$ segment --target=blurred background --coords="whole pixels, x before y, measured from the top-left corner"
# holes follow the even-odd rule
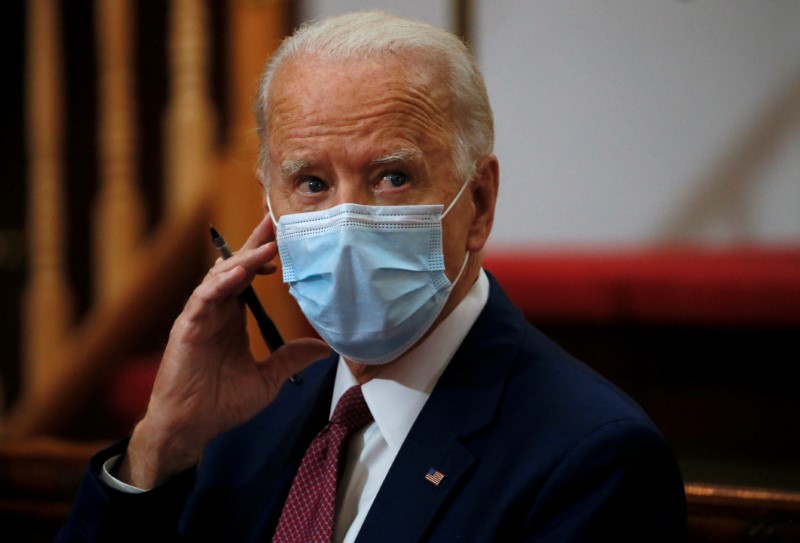
[[[242,243],[265,209],[262,194],[252,171],[258,147],[250,105],[261,68],[282,37],[305,20],[354,9],[377,8],[420,19],[465,37],[483,69],[494,110],[501,183],[497,217],[485,262],[530,321],[622,388],[647,410],[673,446],[686,478],[693,541],[800,541],[800,95],[800,4],[794,0],[500,0],[153,0],[9,0],[3,3],[0,30],[5,55],[0,152],[0,524],[29,534],[23,541],[48,541],[63,518],[86,460],[97,448],[127,435],[143,412],[170,324],[215,256],[207,230],[211,221],[235,248]],[[286,338],[313,334],[277,277],[258,279],[254,286]],[[251,321],[253,351],[268,355]]]

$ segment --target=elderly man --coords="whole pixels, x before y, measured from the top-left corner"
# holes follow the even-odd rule
[[[683,537],[685,506],[681,477],[669,449],[653,424],[626,396],[529,326],[480,263],[492,225],[500,175],[493,151],[492,114],[481,75],[462,41],[441,30],[387,14],[368,12],[325,19],[302,28],[284,42],[266,69],[256,106],[263,149],[259,167],[270,212],[234,257],[216,262],[175,322],[146,414],[128,440],[94,457],[69,520],[59,536],[63,540],[343,541],[377,542],[454,541],[678,541]],[[257,274],[272,274],[277,251],[291,292],[322,339],[291,340],[265,361],[254,360],[248,349],[242,305],[236,298]],[[302,371],[302,383],[287,380]]]

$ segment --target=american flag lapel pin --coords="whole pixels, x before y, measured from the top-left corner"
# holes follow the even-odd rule
[[[444,477],[444,474],[438,470],[434,468],[430,468],[424,476],[425,480],[429,482],[435,486],[439,486]]]

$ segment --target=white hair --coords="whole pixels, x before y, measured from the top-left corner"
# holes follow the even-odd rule
[[[268,146],[268,115],[267,106],[271,80],[278,67],[289,58],[302,55],[331,59],[363,59],[390,53],[413,52],[433,61],[425,64],[432,70],[444,70],[441,78],[446,82],[452,99],[454,130],[452,137],[452,161],[460,180],[465,180],[473,175],[477,160],[493,152],[493,117],[482,75],[473,56],[463,41],[447,31],[420,22],[379,11],[361,11],[322,19],[299,27],[291,36],[285,39],[269,61],[261,77],[255,105],[258,132],[261,142],[260,156],[256,171],[263,184],[268,182],[269,153]]]

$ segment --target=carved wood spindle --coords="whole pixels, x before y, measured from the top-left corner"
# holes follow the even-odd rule
[[[132,6],[130,0],[96,0],[95,4],[99,81],[98,137],[101,176],[93,231],[95,242],[95,290],[98,302],[107,301],[119,296],[135,273],[135,266],[131,263],[141,240],[144,221],[144,205],[136,181],[134,150],[136,140],[133,61],[131,53],[132,33],[135,24]]]
[[[215,122],[215,114],[209,95],[207,60],[208,52],[207,8],[202,0],[172,0],[170,6],[169,41],[170,95],[166,116],[166,208],[165,215],[169,218],[177,218],[193,208],[197,199],[205,196],[210,170],[213,165],[212,156],[212,139]]]
[[[62,64],[57,4],[56,0],[29,0],[27,16],[27,74],[26,133],[29,156],[28,233],[28,255],[29,269],[23,307],[23,394],[35,396],[46,389],[46,380],[52,374],[51,369],[66,360],[62,355],[67,331],[73,315],[73,297],[67,276],[63,234],[66,230],[64,208],[63,166],[62,162],[63,144]]]

